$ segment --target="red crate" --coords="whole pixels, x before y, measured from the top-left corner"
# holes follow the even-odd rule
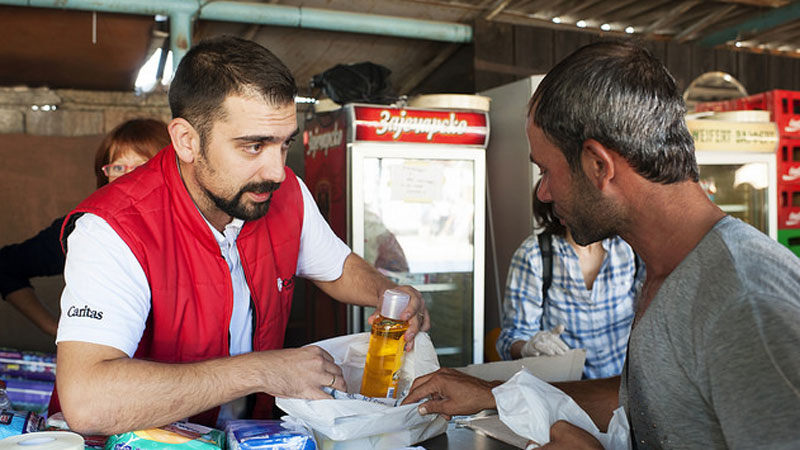
[[[728,103],[728,101],[712,101],[708,102],[703,102],[695,104],[695,112],[702,112],[713,111],[717,112],[726,111],[730,110]]]
[[[800,184],[800,139],[782,138],[779,142],[777,150],[777,178],[779,184]]]
[[[777,123],[778,132],[781,137],[800,137],[800,91],[773,90],[765,93],[765,97],[766,109],[770,111],[771,120]]]
[[[800,228],[800,184],[779,184],[778,187],[778,229],[796,229]]]
[[[765,93],[759,93],[761,94],[756,94],[736,99],[737,105],[737,110],[768,110],[767,101]]]

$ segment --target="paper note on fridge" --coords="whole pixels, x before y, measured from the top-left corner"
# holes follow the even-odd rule
[[[542,380],[549,382],[569,381],[580,380],[586,356],[586,349],[570,349],[564,355],[528,357],[516,360],[495,362],[469,365],[458,369],[463,372],[482,379],[490,381],[494,380],[507,381],[523,367]]]

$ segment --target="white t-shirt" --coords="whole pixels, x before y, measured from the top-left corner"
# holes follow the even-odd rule
[[[56,342],[69,341],[81,341],[114,347],[132,357],[137,348],[145,327],[150,308],[151,299],[148,282],[144,272],[133,253],[107,222],[95,215],[87,213],[80,217],[68,239],[68,251],[64,273],[66,284],[61,300],[61,313]],[[331,281],[341,277],[344,262],[351,251],[333,232],[322,216],[305,184],[298,178],[302,194],[304,214],[296,275],[313,280]],[[221,233],[207,222],[220,246],[221,253],[230,268],[234,294],[234,303],[230,326],[230,353],[234,355],[252,351],[252,314],[249,289],[246,282],[236,246],[236,239],[243,224],[241,220],[234,219]]]

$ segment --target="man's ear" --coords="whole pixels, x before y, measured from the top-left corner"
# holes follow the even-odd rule
[[[200,150],[200,139],[199,134],[189,122],[182,118],[174,118],[168,125],[168,129],[173,147],[180,160],[186,163],[192,163]]]
[[[587,139],[583,144],[583,150],[581,156],[582,165],[584,172],[590,181],[599,189],[605,188],[610,181],[614,178],[616,170],[615,164],[616,162],[611,150],[599,142],[593,139]]]

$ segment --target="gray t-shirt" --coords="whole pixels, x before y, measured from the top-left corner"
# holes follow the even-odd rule
[[[632,428],[632,437],[637,448],[684,448],[691,449],[744,448],[800,449],[800,260],[792,253],[757,230],[732,217],[726,217],[719,221],[668,277],[631,333],[626,367],[623,371],[619,402],[625,406]]]

